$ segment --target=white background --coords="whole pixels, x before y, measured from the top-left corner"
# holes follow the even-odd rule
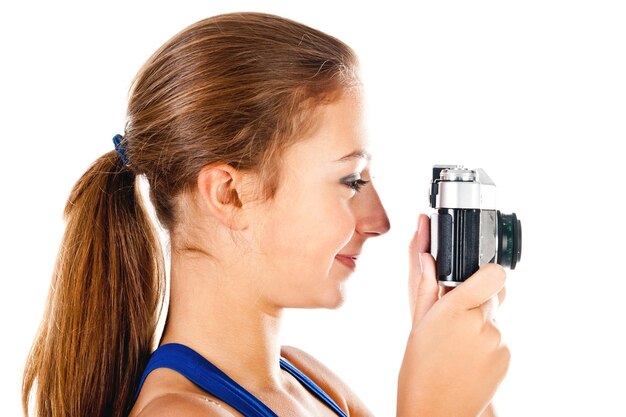
[[[92,161],[112,148],[111,137],[123,129],[127,90],[140,65],[167,39],[194,21],[223,12],[252,10],[281,14],[337,36],[358,51],[368,98],[368,122],[376,183],[393,225],[389,234],[369,242],[350,282],[347,303],[339,310],[288,311],[282,341],[309,351],[345,379],[379,417],[395,415],[396,379],[410,325],[406,292],[407,248],[419,212],[428,212],[427,193],[432,163],[455,163],[484,168],[498,185],[498,207],[505,213],[516,212],[523,223],[523,261],[509,274],[507,298],[497,317],[513,356],[510,369],[494,400],[501,416],[626,416],[624,376],[626,372],[624,237],[624,142],[626,130],[626,11],[623,1],[449,1],[408,3],[286,2],[235,1],[179,2],[109,2],[101,6],[62,2],[3,2],[0,12],[1,50],[0,228],[1,296],[0,415],[19,416],[19,388],[23,364],[42,314],[56,251],[63,231],[62,210],[71,187]]]

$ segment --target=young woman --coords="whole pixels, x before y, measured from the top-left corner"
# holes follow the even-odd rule
[[[302,350],[279,345],[281,321],[284,308],[337,308],[344,302],[344,282],[350,276],[365,241],[389,231],[389,221],[368,174],[368,154],[361,130],[361,94],[354,51],[337,39],[293,21],[266,14],[244,13],[212,17],[190,26],[162,46],[141,69],[131,90],[125,134],[114,137],[115,148],[95,161],[73,189],[65,209],[67,228],[54,272],[47,311],[24,373],[23,401],[26,414],[32,390],[37,416],[368,416],[372,413],[335,374]],[[410,247],[410,296],[413,325],[398,381],[398,416],[458,416],[493,415],[489,403],[508,367],[509,354],[490,315],[498,296],[503,297],[504,271],[497,264],[485,267],[454,291],[439,298],[432,258],[429,254],[428,218],[420,215],[418,230]],[[168,316],[158,350],[153,353],[153,339],[164,286],[163,255],[137,189],[137,175],[146,175],[158,220],[169,233],[171,256],[171,285]]]

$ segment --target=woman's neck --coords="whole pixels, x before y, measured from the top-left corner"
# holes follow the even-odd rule
[[[286,387],[285,376],[279,365],[281,348],[280,341],[280,329],[282,321],[282,308],[267,304],[254,284],[254,278],[230,268],[225,270],[217,263],[205,256],[178,254],[172,253],[170,299],[167,319],[160,344],[181,343],[195,350],[248,390],[268,392],[277,391]]]

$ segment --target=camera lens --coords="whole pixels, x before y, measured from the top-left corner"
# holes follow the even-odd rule
[[[515,213],[508,215],[497,211],[498,229],[498,240],[497,263],[505,267],[509,267],[513,270],[521,258],[522,238],[521,223],[517,218]]]

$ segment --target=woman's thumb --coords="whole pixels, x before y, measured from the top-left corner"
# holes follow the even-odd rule
[[[409,260],[410,264],[408,285],[409,289],[409,302],[411,315],[414,326],[418,323],[438,298],[438,286],[436,278],[436,273],[435,262],[432,256],[427,253],[430,249],[430,221],[427,215],[420,214],[418,218],[418,224],[417,229],[409,247]]]
[[[415,292],[413,315],[412,324],[413,322],[413,327],[417,326],[422,319],[438,299],[439,295],[439,287],[436,276],[435,260],[429,253],[420,253],[419,257],[421,272],[421,277],[419,280],[419,285]]]
[[[447,303],[455,306],[463,310],[468,310],[478,307],[497,294],[503,289],[506,279],[506,273],[501,265],[489,263],[481,266],[477,272],[470,277],[453,291],[446,295]]]

